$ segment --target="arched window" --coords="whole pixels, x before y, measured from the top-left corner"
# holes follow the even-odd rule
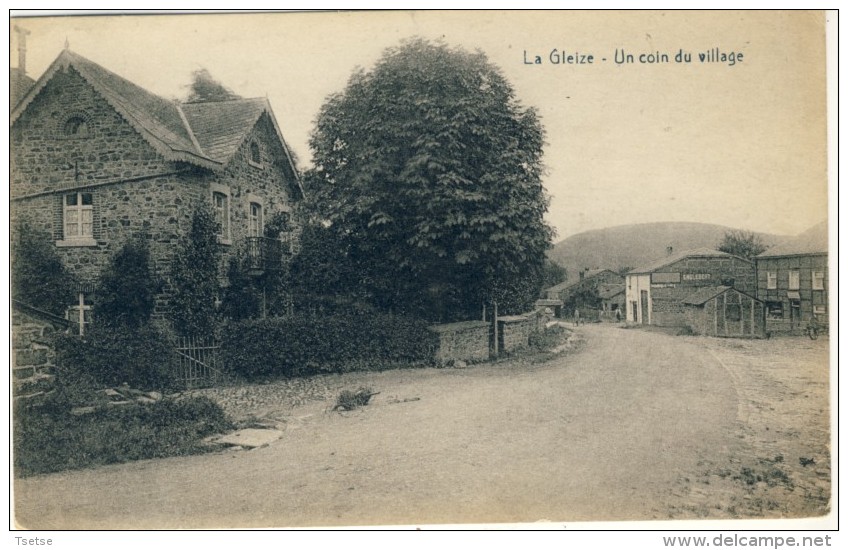
[[[89,137],[90,131],[89,122],[87,118],[81,115],[72,115],[65,120],[62,126],[62,132],[65,137],[74,138],[80,138]]]
[[[259,146],[257,142],[254,141],[250,143],[249,148],[250,162],[255,165],[261,165],[261,154]]]

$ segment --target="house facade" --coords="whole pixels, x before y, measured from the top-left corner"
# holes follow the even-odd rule
[[[703,287],[726,286],[753,296],[756,291],[756,276],[753,262],[716,250],[703,248],[683,252],[665,257],[645,266],[633,270],[626,276],[626,318],[628,322],[661,326],[685,326],[687,322],[684,300]]]
[[[295,166],[267,99],[240,99],[230,101],[184,104],[159,97],[66,48],[22,97],[10,114],[10,179],[11,221],[24,220],[50,234],[65,265],[79,284],[68,305],[74,321],[88,321],[83,312],[91,309],[95,282],[116,251],[130,238],[144,236],[148,241],[156,273],[167,281],[163,294],[157,299],[156,314],[166,314],[168,306],[170,264],[181,237],[186,234],[196,209],[205,205],[215,212],[222,257],[221,274],[231,256],[241,254],[255,261],[258,270],[277,268],[267,260],[281,259],[293,239],[293,218],[282,235],[266,235],[265,226],[271,219],[291,218],[303,193]]]
[[[543,297],[548,300],[559,300],[563,303],[562,316],[569,316],[573,315],[575,308],[581,309],[581,315],[586,315],[584,310],[589,309],[600,311],[604,298],[601,294],[603,289],[609,289],[609,285],[622,285],[625,277],[609,269],[597,269],[591,270],[587,269],[579,272],[577,280],[567,281],[546,289]]]
[[[829,288],[828,265],[828,233],[827,222],[823,222],[794,238],[773,247],[755,258],[757,273],[757,296],[765,305],[766,331],[777,333],[799,333],[815,317],[820,326],[828,324],[828,292]]]

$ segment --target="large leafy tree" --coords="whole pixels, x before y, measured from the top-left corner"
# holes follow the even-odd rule
[[[542,268],[553,230],[542,220],[549,203],[541,184],[544,131],[534,109],[521,106],[510,84],[485,55],[417,39],[388,50],[371,71],[354,72],[343,92],[330,96],[321,109],[310,142],[315,167],[306,177],[321,215],[329,224],[328,229],[344,248],[363,285],[379,307],[422,314],[436,320],[466,319],[479,315],[481,303],[497,301],[504,311],[527,309],[538,294]]]
[[[751,260],[756,256],[766,251],[768,247],[762,243],[760,236],[753,232],[738,230],[732,230],[725,233],[721,243],[720,242],[717,250]]]
[[[146,239],[139,237],[127,241],[115,254],[99,279],[94,315],[98,323],[104,323],[112,327],[120,325],[131,327],[139,327],[148,323],[154,311],[156,298],[162,287],[161,281],[151,268],[150,253]]]
[[[241,99],[241,97],[215,79],[208,70],[204,68],[196,69],[192,74],[192,83],[188,85],[189,91],[186,103],[200,103]]]

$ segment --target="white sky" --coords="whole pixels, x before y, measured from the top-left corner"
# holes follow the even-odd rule
[[[662,221],[695,221],[784,234],[799,233],[827,216],[824,16],[805,12],[625,12],[549,13],[455,12],[343,13],[31,18],[13,20],[28,30],[27,71],[37,79],[69,40],[71,49],[153,92],[168,97],[184,97],[191,71],[203,66],[233,91],[245,97],[268,96],[285,136],[305,167],[310,158],[307,142],[317,112],[328,94],[342,90],[355,66],[371,67],[384,49],[407,37],[420,36],[483,51],[502,69],[524,104],[537,107],[547,131],[545,186],[553,197],[548,220],[559,231],[555,241],[582,231],[623,224]],[[612,61],[617,47],[631,53],[699,51],[715,48],[744,52],[744,61],[732,67],[722,64],[617,65]],[[554,48],[595,55],[594,65],[552,65],[547,60]],[[530,59],[539,54],[546,63],[540,66],[524,64],[524,51]],[[11,66],[17,66],[17,42],[12,32]]]

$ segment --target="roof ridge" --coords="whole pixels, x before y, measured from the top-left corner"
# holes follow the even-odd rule
[[[197,139],[195,134],[192,129],[179,102],[175,102],[175,105],[180,116],[182,122],[185,127],[192,142],[199,152],[205,157],[207,156]]]

